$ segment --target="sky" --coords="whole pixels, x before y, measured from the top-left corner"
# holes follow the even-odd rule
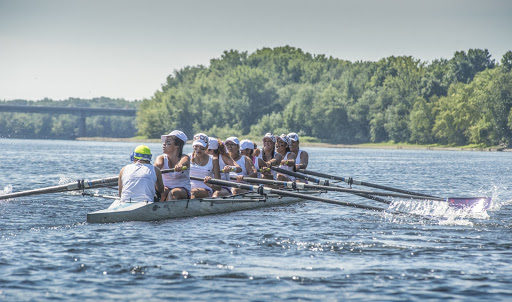
[[[294,46],[312,54],[321,54],[351,61],[376,61],[384,57],[405,55],[426,61],[442,58],[451,58],[456,51],[474,48],[487,49],[498,62],[506,51],[512,50],[512,1],[504,0],[353,0],[310,0],[262,0],[254,1],[232,0],[199,1],[147,0],[0,0],[0,100],[23,99],[29,100],[106,97],[138,100],[151,97],[165,82],[167,77],[186,66],[208,65],[211,58],[219,58],[226,49],[251,52],[264,47]]]

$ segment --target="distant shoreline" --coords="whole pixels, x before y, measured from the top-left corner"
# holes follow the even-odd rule
[[[426,150],[449,151],[476,151],[505,152],[512,152],[512,148],[498,147],[497,146],[491,147],[467,147],[463,146],[455,147],[433,146],[425,145],[414,145],[395,143],[397,144],[392,144],[388,143],[384,144],[374,144],[370,143],[364,144],[335,144],[311,142],[301,142],[301,146],[308,147],[338,148],[370,149],[393,149],[416,150]],[[148,143],[159,143],[160,139],[125,138],[94,137],[77,137],[76,141],[93,141],[116,142],[133,142],[140,143],[144,142]]]

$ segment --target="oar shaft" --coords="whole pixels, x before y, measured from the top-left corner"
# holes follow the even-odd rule
[[[0,195],[0,200],[26,196],[40,194],[52,193],[68,191],[79,190],[89,188],[106,186],[110,185],[118,180],[118,176],[114,177],[94,180],[90,181],[79,180],[76,182],[62,185],[54,186],[43,188],[30,190],[19,192],[2,195]]]
[[[263,187],[246,184],[227,181],[215,179],[211,179],[207,182],[209,183],[217,185],[233,187],[253,191],[260,193],[271,193],[279,195],[284,196],[294,197],[303,199],[319,201],[321,202],[339,205],[356,208],[378,211],[385,211],[385,209],[377,207],[363,205],[340,201],[338,200],[329,199],[311,195],[303,194],[292,192]],[[204,179],[197,177],[192,177],[191,175],[190,179],[195,180],[203,181]]]
[[[328,185],[328,181],[321,180],[310,176],[299,173],[292,171],[284,169],[277,167],[272,166],[269,168],[279,173],[285,174],[296,177],[297,178],[313,182],[318,184],[325,185],[323,184]]]
[[[426,194],[391,187],[362,181],[355,180],[349,177],[350,178],[341,177],[304,169],[300,169],[299,171],[306,174],[317,176],[333,180],[339,180],[351,184],[366,186],[389,191],[401,193],[418,196],[441,199],[441,198],[434,196]]]
[[[411,198],[418,199],[418,197],[413,195],[402,194],[394,193],[378,192],[345,188],[332,185],[330,186],[317,185],[304,183],[289,182],[283,181],[263,179],[257,178],[244,177],[244,181],[255,183],[271,184],[276,185],[280,185],[285,186],[289,188],[296,188],[300,189],[307,188],[324,190],[329,191],[333,191],[342,192],[360,195],[358,194],[378,196],[393,197],[410,199]],[[430,200],[438,200],[443,201],[446,199],[437,199],[427,198]]]

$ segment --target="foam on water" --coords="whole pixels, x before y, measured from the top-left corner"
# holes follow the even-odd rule
[[[444,201],[420,200],[398,200],[394,199],[389,207],[390,212],[408,213],[424,217],[428,219],[434,218],[439,219],[439,222],[444,224],[465,225],[472,225],[468,219],[487,219],[490,217],[484,208],[485,206],[483,201],[477,202],[473,206],[464,208],[458,208],[451,206],[448,202]]]
[[[1,191],[0,189],[0,195],[4,195],[12,193],[13,189],[13,186],[10,184],[9,184],[5,186],[4,187]]]

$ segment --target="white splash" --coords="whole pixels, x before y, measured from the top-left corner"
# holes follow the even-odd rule
[[[12,193],[13,189],[12,185],[8,184],[10,185],[5,186],[1,191],[0,189],[0,195],[4,195]]]
[[[391,212],[409,213],[427,218],[435,218],[439,219],[439,224],[446,225],[465,225],[472,226],[473,224],[469,219],[489,219],[489,215],[485,209],[485,205],[483,201],[475,203],[473,206],[464,208],[458,208],[450,206],[449,202],[443,201],[421,200],[393,200],[389,208]]]
[[[77,181],[76,179],[68,177],[61,176],[59,179],[58,184],[61,185],[72,183]]]

